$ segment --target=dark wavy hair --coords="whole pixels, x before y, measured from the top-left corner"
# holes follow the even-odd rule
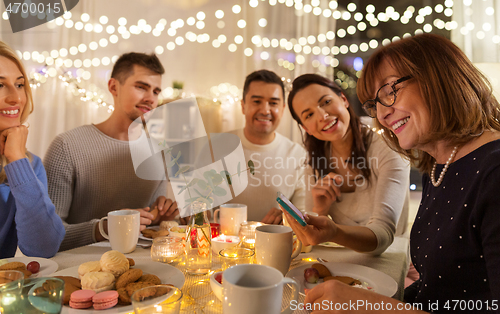
[[[499,103],[492,93],[492,88],[486,77],[479,71],[459,48],[449,40],[441,36],[432,34],[422,34],[397,41],[381,48],[370,57],[357,84],[357,93],[361,102],[373,98],[379,86],[375,86],[375,82],[379,79],[379,68],[383,62],[387,60],[397,73],[403,76],[411,76],[418,85],[425,104],[428,108],[430,113],[430,130],[420,144],[424,144],[438,141],[447,141],[453,145],[460,146],[472,140],[487,130],[500,130],[500,107]],[[384,130],[383,137],[391,148],[407,158],[424,173],[430,174],[435,159],[426,152],[415,149],[406,150],[400,147],[398,140],[392,131],[382,126],[377,120],[377,125]]]
[[[355,113],[350,105],[347,109],[350,115],[349,128],[353,135],[352,154],[348,161],[355,167],[359,164],[363,164],[367,166],[363,168],[358,168],[361,172],[362,176],[369,181],[371,173],[368,162],[360,163],[356,162],[359,160],[367,160],[367,151],[371,143],[373,134],[368,126],[361,123],[360,119]],[[318,161],[325,157],[327,161],[331,158],[331,142],[320,140],[306,133],[303,141],[308,153],[308,159],[307,163],[311,166],[317,179],[322,177],[330,172],[335,172],[336,169],[331,169],[331,162],[321,163]],[[293,82],[292,89],[289,94],[288,99],[288,106],[292,116],[299,125],[302,125],[300,118],[294,110],[292,105],[294,97],[298,92],[312,84],[316,84],[327,87],[340,97],[343,94],[341,88],[334,82],[322,76],[314,74],[305,74],[296,78]],[[318,162],[314,162],[314,158],[317,158]]]

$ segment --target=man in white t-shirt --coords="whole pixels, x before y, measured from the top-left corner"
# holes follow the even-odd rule
[[[247,188],[231,202],[236,203],[247,204],[248,221],[260,221],[270,224],[279,224],[282,220],[282,214],[276,201],[278,191],[282,192],[299,210],[305,211],[305,186],[304,182],[306,151],[302,146],[292,141],[275,131],[283,115],[285,108],[285,95],[283,81],[275,73],[267,70],[258,70],[246,76],[241,104],[243,113],[246,121],[244,129],[234,131],[241,139],[246,159],[255,162],[255,175],[249,175],[249,180]]]

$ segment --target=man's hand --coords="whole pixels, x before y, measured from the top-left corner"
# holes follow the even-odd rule
[[[26,157],[26,144],[28,133],[28,128],[23,125],[14,127],[8,128],[4,130],[0,133],[0,155],[5,155],[9,163]]]
[[[176,202],[166,198],[163,196],[159,196],[152,206],[153,209],[158,208],[158,214],[156,218],[152,222],[152,224],[157,224],[162,221],[167,221],[174,220],[179,214],[178,207]]]
[[[282,220],[282,211],[279,209],[274,207],[269,210],[269,211],[266,215],[261,221],[262,223],[271,224],[281,224]]]

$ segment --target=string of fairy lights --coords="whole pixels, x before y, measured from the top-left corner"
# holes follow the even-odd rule
[[[164,39],[166,43],[156,46],[154,52],[159,55],[189,43],[204,44],[209,43],[217,49],[226,47],[230,52],[242,51],[246,57],[257,56],[262,60],[272,60],[282,51],[292,52],[294,56],[293,61],[276,58],[277,65],[292,71],[298,66],[309,63],[320,72],[324,73],[327,67],[336,67],[340,64],[337,55],[354,54],[368,51],[401,38],[397,36],[380,40],[372,39],[366,42],[338,46],[333,43],[335,39],[353,35],[359,32],[365,32],[381,23],[390,22],[408,24],[413,18],[418,26],[413,33],[431,32],[434,28],[452,30],[458,27],[455,21],[446,22],[439,18],[429,19],[430,15],[449,17],[453,15],[453,0],[446,0],[441,4],[419,8],[410,5],[402,12],[397,12],[392,5],[378,11],[372,3],[363,8],[359,7],[354,3],[349,3],[345,8],[339,8],[337,0],[328,1],[326,7],[324,1],[312,0],[307,3],[303,0],[248,0],[248,10],[265,5],[293,8],[296,16],[313,15],[319,18],[349,21],[351,25],[324,33],[305,36],[298,38],[270,38],[256,34],[245,37],[243,35],[248,23],[243,17],[241,5],[234,5],[225,12],[220,9],[210,13],[201,11],[194,16],[168,21],[163,18],[155,22],[139,19],[135,25],[124,17],[120,17],[114,25],[105,14],[94,21],[87,12],[75,17],[70,11],[44,25],[50,29],[61,27],[102,35],[101,39],[73,46],[41,52],[35,51],[17,51],[20,58],[33,61],[43,65],[41,70],[32,71],[30,79],[34,88],[39,87],[50,78],[58,78],[72,89],[73,94],[83,101],[89,101],[112,110],[112,106],[104,101],[104,93],[94,85],[85,89],[85,81],[89,81],[92,76],[90,69],[102,66],[108,66],[116,61],[117,55],[111,55],[100,58],[82,58],[87,51],[96,51],[141,34],[147,34]],[[222,83],[210,89],[210,95],[216,101],[220,97],[237,97],[240,92],[236,87],[228,83]],[[230,38],[222,32],[230,18],[236,22],[236,26],[242,33]],[[221,30],[219,34],[209,34],[203,31],[208,23],[214,23]],[[268,23],[266,17],[260,17],[256,22],[264,34]],[[177,92],[172,88],[166,88],[162,93],[163,97],[172,97]],[[486,14],[493,14],[493,8],[486,8]],[[8,20],[8,13],[3,11],[2,18]],[[493,42],[500,41],[500,37],[494,35]],[[206,14],[213,14],[216,19],[210,18]],[[410,32],[400,37],[413,36]],[[471,26],[465,29],[470,31]],[[461,32],[466,32],[462,27]]]

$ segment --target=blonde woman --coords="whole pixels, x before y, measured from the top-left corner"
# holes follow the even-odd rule
[[[65,230],[61,220],[55,213],[55,208],[48,195],[46,174],[40,158],[28,152],[26,146],[28,128],[23,124],[33,110],[32,95],[26,73],[21,62],[13,50],[0,40],[0,186],[0,258],[13,257],[18,246],[24,254],[30,256],[51,257],[55,255],[65,234]]]

